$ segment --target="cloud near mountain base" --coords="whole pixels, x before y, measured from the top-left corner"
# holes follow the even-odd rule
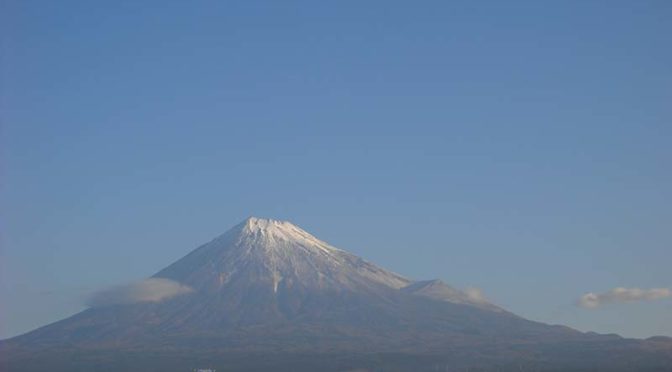
[[[473,287],[469,287],[464,290],[465,293],[469,299],[470,300],[476,303],[488,303],[489,301],[485,296],[481,289],[479,288]]]
[[[150,278],[144,280],[125,285],[118,286],[98,291],[87,298],[86,304],[91,307],[98,307],[145,302],[158,302],[189,293],[194,291],[190,287],[169,279],[159,278]]]
[[[672,291],[668,288],[657,288],[647,289],[618,287],[606,292],[597,294],[592,292],[584,294],[577,302],[578,306],[586,308],[596,308],[605,304],[644,301],[657,300],[672,296]]]

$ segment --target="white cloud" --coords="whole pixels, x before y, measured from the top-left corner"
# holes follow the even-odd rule
[[[178,282],[169,279],[159,278],[150,278],[138,282],[106,289],[97,292],[91,295],[87,300],[87,305],[94,307],[98,307],[123,304],[129,304],[143,302],[159,302],[177,296],[189,293],[193,291],[193,289]]]
[[[467,296],[471,301],[479,303],[486,303],[489,301],[488,300],[483,293],[481,289],[472,287],[468,288],[467,287],[464,291]]]
[[[636,288],[626,288],[618,287],[607,292],[598,294],[590,292],[585,294],[578,300],[577,304],[582,307],[587,308],[596,308],[602,305],[612,303],[632,302],[641,301],[662,299],[672,296],[672,290],[665,288],[642,289]]]

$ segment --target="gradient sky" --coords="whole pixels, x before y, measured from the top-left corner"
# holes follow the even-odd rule
[[[290,220],[328,242],[404,275],[419,279],[440,278],[458,287],[478,286],[497,304],[530,319],[588,330],[632,336],[672,335],[672,300],[612,304],[593,309],[578,308],[574,302],[586,292],[602,293],[616,287],[672,288],[672,1],[370,1],[306,2],[284,1],[53,1],[1,0],[2,246],[0,253],[0,338],[15,335],[79,311],[91,291],[149,276],[250,215]]]

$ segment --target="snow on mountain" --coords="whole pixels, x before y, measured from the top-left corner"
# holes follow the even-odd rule
[[[267,286],[273,293],[296,286],[307,288],[327,290],[357,290],[379,286],[384,286],[396,289],[409,285],[410,281],[402,276],[383,269],[345,251],[334,247],[320,240],[290,222],[251,217],[212,241],[200,247],[179,261],[158,273],[154,276],[175,280],[204,291],[218,291],[234,283],[244,276],[250,283]]]

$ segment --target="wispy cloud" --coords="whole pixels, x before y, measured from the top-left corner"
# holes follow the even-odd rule
[[[653,300],[666,298],[672,296],[672,290],[668,288],[655,288],[651,289],[627,288],[618,287],[604,293],[594,293],[590,292],[583,295],[577,302],[578,305],[585,308],[596,308],[604,304],[630,302]]]
[[[193,291],[193,289],[178,282],[169,279],[159,278],[151,278],[129,284],[106,289],[96,292],[89,296],[86,302],[90,307],[97,307],[144,302],[159,302],[177,296],[189,293]]]
[[[482,303],[486,303],[489,301],[488,300],[483,293],[481,289],[473,287],[469,287],[464,290],[465,293],[469,299],[470,300],[476,302]]]

